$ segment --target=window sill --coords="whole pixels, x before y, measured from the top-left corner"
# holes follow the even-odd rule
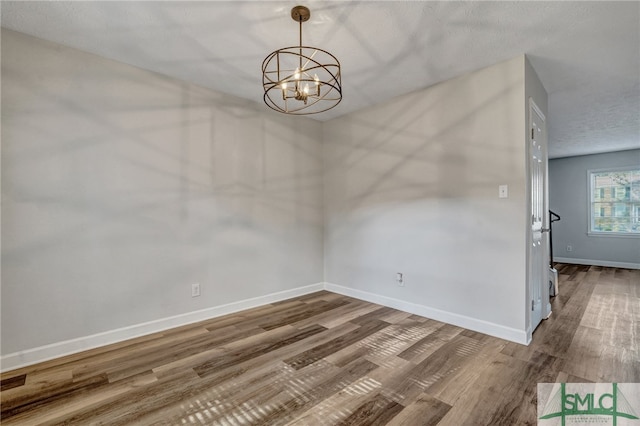
[[[587,232],[588,237],[606,237],[627,238],[640,238],[640,233],[630,233],[610,232]]]

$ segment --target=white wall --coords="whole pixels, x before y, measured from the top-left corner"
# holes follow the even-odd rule
[[[2,30],[2,355],[18,353],[139,325],[138,332],[151,331],[165,319],[231,307],[239,308],[313,288],[324,279],[330,288],[517,341],[526,341],[526,247],[527,230],[526,125],[527,97],[540,90],[523,56],[326,123],[275,114],[256,104],[14,32]],[[202,284],[202,297],[190,298],[190,284]],[[499,184],[509,184],[509,199],[497,198]],[[395,272],[405,273],[406,287],[396,286]]]
[[[526,342],[527,312],[526,261],[527,213],[525,60],[523,56],[396,99],[390,102],[328,122],[324,128],[325,169],[325,279],[334,290],[381,301],[481,331],[519,341]],[[498,199],[499,184],[509,184],[509,199]],[[399,287],[395,281],[395,272],[405,273],[406,287]],[[535,88],[527,86],[527,92],[535,92]]]
[[[640,268],[640,238],[608,236],[587,236],[589,219],[588,212],[589,207],[588,170],[632,166],[640,167],[640,149],[618,152],[554,159],[549,162],[550,174],[550,208],[562,217],[560,221],[553,224],[553,233],[554,255],[557,261]],[[573,251],[567,252],[567,245],[572,245]]]
[[[16,33],[2,30],[2,355],[257,297],[287,291],[323,281],[322,258],[322,167],[321,124],[310,119],[292,118],[269,111],[262,105],[228,96],[116,62]],[[202,287],[202,297],[190,297],[190,286],[197,281]]]

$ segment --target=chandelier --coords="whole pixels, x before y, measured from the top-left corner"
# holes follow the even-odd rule
[[[340,64],[336,57],[322,49],[302,45],[302,23],[308,21],[310,17],[310,12],[308,8],[303,6],[296,6],[291,11],[291,18],[299,23],[299,45],[278,49],[267,56],[262,65],[264,96],[264,101],[270,108],[283,113],[297,115],[305,115],[319,113],[335,107],[342,100],[341,73]]]

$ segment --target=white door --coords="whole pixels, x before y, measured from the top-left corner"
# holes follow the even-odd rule
[[[529,163],[531,195],[530,234],[529,261],[529,277],[531,320],[531,330],[533,331],[544,317],[548,316],[548,276],[549,266],[547,232],[548,215],[547,198],[547,150],[546,127],[544,116],[532,100],[530,100],[529,153]]]

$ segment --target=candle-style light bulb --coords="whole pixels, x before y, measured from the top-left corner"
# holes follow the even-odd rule
[[[314,81],[316,88],[316,92],[317,96],[320,96],[320,82],[318,77],[316,73],[314,76]]]
[[[288,83],[284,82],[281,84],[283,100],[286,100],[286,98],[287,84]]]
[[[307,96],[309,92],[309,85],[310,84],[306,83],[304,88],[304,92]]]
[[[297,80],[301,79],[300,78],[300,71],[299,67],[297,67],[294,74],[294,78]]]

